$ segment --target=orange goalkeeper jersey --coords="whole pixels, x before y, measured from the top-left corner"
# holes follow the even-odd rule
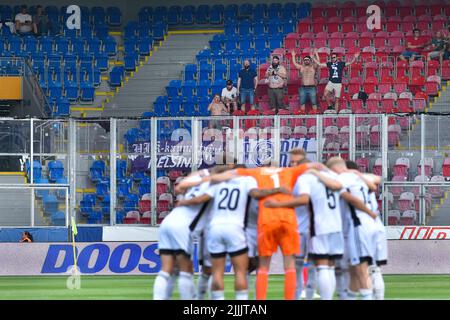
[[[263,167],[248,169],[239,168],[237,171],[238,175],[247,176],[251,176],[257,180],[259,190],[260,189],[271,189],[281,187],[287,188],[291,193],[298,177],[308,169],[308,164],[303,164],[298,166],[286,168]],[[292,194],[283,194],[275,194],[262,199],[259,201],[258,224],[260,226],[279,222],[283,221],[289,223],[296,224],[297,222],[294,208],[268,208],[264,207],[263,203],[268,200],[273,199],[279,201],[291,200],[293,198]]]

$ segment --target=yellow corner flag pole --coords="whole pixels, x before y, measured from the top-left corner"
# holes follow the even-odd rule
[[[77,261],[76,248],[75,237],[77,234],[77,227],[75,221],[75,217],[72,216],[71,219],[72,237],[73,253],[74,259],[74,263],[75,269],[77,272]]]

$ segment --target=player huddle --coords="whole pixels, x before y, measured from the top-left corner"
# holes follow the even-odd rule
[[[230,258],[235,276],[235,299],[244,300],[249,298],[248,290],[251,271],[256,270],[256,300],[266,299],[271,256],[280,248],[284,258],[285,282],[284,295],[287,300],[301,299],[303,291],[306,299],[312,299],[317,290],[323,300],[332,299],[335,291],[340,299],[376,299],[384,299],[384,284],[379,265],[387,263],[387,244],[384,226],[381,221],[375,192],[382,179],[376,175],[359,173],[356,164],[337,157],[329,159],[325,165],[308,161],[303,150],[294,148],[290,153],[290,168],[281,168],[266,166],[254,168],[233,165],[216,167],[210,170],[202,170],[192,173],[178,184],[175,191],[182,196],[174,210],[163,220],[159,232],[159,253],[161,257],[161,269],[154,282],[154,299],[170,299],[177,279],[181,299],[204,299],[209,290],[211,299],[224,299],[224,275],[227,256]],[[198,242],[202,271],[196,291],[194,284],[192,259],[194,242]],[[303,265],[309,263],[307,284],[303,283]]]

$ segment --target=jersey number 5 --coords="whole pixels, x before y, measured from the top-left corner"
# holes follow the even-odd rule
[[[328,205],[330,209],[335,209],[336,207],[336,200],[334,192],[327,187],[325,187],[326,189],[327,198],[328,202]]]

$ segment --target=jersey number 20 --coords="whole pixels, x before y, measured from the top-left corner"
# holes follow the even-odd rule
[[[240,194],[240,190],[238,189],[233,189],[230,191],[226,188],[220,190],[221,201],[220,201],[218,205],[218,209],[225,210],[229,209],[228,210],[232,211],[236,210],[236,209],[238,205]]]

